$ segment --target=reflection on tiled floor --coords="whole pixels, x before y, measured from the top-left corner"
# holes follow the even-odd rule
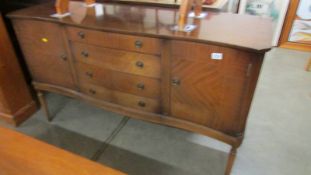
[[[117,169],[121,169],[126,172],[133,175],[197,175],[205,174],[206,175],[224,175],[227,153],[209,148],[205,145],[200,145],[192,141],[192,139],[195,134],[177,129],[136,120],[129,120],[128,122],[110,144],[98,161]]]
[[[51,125],[43,122],[39,120],[32,119],[20,127],[18,130],[22,132],[32,136],[38,139],[53,145],[69,151],[73,153],[78,154],[82,156],[87,158],[91,158],[102,145],[102,143],[101,142],[96,140],[69,130],[63,128],[56,125]]]
[[[115,130],[122,125],[122,120],[124,117],[111,113],[102,110],[79,101],[55,94],[49,93],[46,98],[47,98],[50,113],[54,118],[52,122],[48,122],[42,110],[40,110],[29,119],[16,129],[21,132],[56,146],[85,157],[91,159],[107,144],[106,142]]]
[[[39,139],[48,143],[115,168],[132,175],[187,175],[191,174],[196,175],[223,175],[225,166],[227,153],[217,150],[212,149],[205,143],[196,141],[198,137],[207,138],[207,137],[177,129],[132,119],[128,120],[128,118],[96,108],[83,102],[58,95],[49,93],[47,99],[51,114],[55,116],[52,122],[47,121],[42,110],[38,111],[33,117],[16,129],[21,132]]]
[[[103,110],[87,104],[81,101],[73,100],[69,100],[64,106],[62,110],[59,111],[51,123],[60,127],[65,128],[72,131],[92,138],[98,140],[102,142],[106,141],[106,140],[121,122],[124,117],[121,116],[114,113],[108,112]]]

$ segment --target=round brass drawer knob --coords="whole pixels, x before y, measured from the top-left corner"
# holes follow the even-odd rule
[[[77,35],[81,38],[79,39],[84,39],[85,37],[85,33],[81,31],[77,33],[79,34]]]
[[[172,81],[172,85],[177,86],[179,86],[181,84],[181,80],[177,78],[173,78]]]
[[[142,68],[144,67],[144,63],[141,61],[137,61],[136,64],[137,67]]]
[[[139,101],[138,104],[140,107],[145,107],[146,105],[146,103],[142,101]]]
[[[67,58],[66,54],[63,54],[59,57],[64,61],[68,60],[67,59]]]
[[[89,57],[89,53],[86,51],[82,51],[81,54],[83,57]]]
[[[143,42],[139,40],[135,41],[135,47],[138,48],[142,48],[143,44]]]
[[[145,89],[145,85],[142,83],[138,83],[136,87],[141,90],[144,90]]]
[[[93,73],[91,72],[86,72],[86,76],[90,78],[94,77],[93,76]]]
[[[95,93],[97,92],[93,89],[89,89],[89,93],[93,95],[97,94]]]

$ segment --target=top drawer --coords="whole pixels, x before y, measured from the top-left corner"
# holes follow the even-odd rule
[[[160,55],[161,41],[160,39],[151,38],[138,36],[125,35],[123,34],[109,33],[85,29],[73,27],[67,27],[67,31],[69,35],[70,40],[75,41],[101,46],[109,48],[113,48],[118,49],[132,51],[157,55]]]

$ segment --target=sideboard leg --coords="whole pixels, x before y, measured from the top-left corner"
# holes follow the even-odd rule
[[[311,71],[311,58],[310,58],[307,64],[305,69],[307,70],[305,71]]]
[[[49,121],[53,120],[52,119],[52,117],[50,115],[47,104],[45,97],[42,91],[37,91],[38,98],[41,106],[43,109],[48,120]]]
[[[230,151],[229,156],[227,162],[226,168],[225,175],[230,175],[234,162],[236,157],[237,149],[236,147],[232,147]]]

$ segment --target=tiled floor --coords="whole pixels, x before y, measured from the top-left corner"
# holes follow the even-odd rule
[[[90,159],[100,162],[133,175],[223,175],[229,146],[204,136],[177,129],[127,118],[113,113],[107,112],[87,104],[55,94],[48,94],[49,108],[56,117],[50,124],[45,118],[42,111],[38,111],[33,117],[20,126],[17,130]],[[232,175],[304,175],[311,174],[311,131],[311,74],[303,70],[304,65],[311,54],[307,53],[282,49],[275,49],[267,55],[258,85],[249,118],[244,142],[240,148]]]

